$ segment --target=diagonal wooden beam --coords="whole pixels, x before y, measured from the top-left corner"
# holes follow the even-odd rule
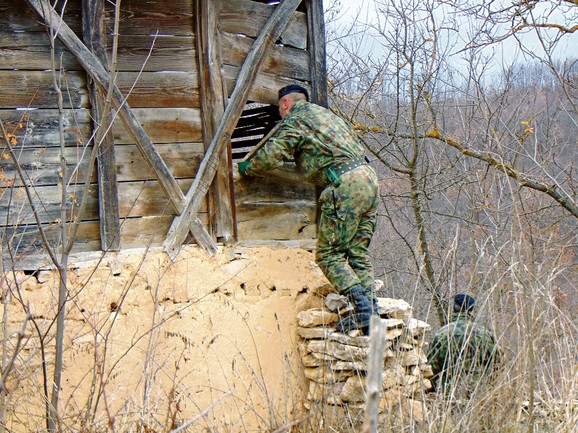
[[[118,110],[118,114],[124,126],[133,136],[140,152],[154,171],[164,192],[177,214],[181,214],[185,207],[185,197],[178,184],[154,146],[153,142],[144,130],[127,103],[124,97],[116,85],[113,85],[112,100]],[[62,19],[46,0],[26,0],[28,4],[44,21],[49,26],[57,30],[57,36],[82,65],[85,70],[98,85],[106,92],[111,79],[110,75],[97,58],[83,43]],[[190,230],[198,244],[203,247],[208,254],[215,254],[217,247],[199,219],[190,219],[185,231]]]
[[[173,221],[164,244],[165,250],[171,258],[176,257],[186,236],[189,223],[196,215],[208,190],[217,170],[223,147],[229,139],[240,116],[255,79],[264,60],[272,45],[278,40],[293,14],[302,0],[284,0],[277,7],[261,31],[248,54],[239,73],[235,86],[220,123],[196,175],[195,179],[186,196],[186,206],[182,214]]]

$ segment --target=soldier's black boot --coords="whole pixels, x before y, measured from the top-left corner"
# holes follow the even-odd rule
[[[372,307],[372,314],[376,315],[380,315],[379,313],[379,309],[377,297],[374,295],[371,301]]]
[[[344,333],[356,329],[360,329],[365,335],[369,335],[369,329],[370,319],[374,309],[373,305],[366,295],[364,290],[360,285],[356,285],[352,289],[348,295],[347,295],[355,310],[347,316],[339,320],[336,325],[336,331]]]

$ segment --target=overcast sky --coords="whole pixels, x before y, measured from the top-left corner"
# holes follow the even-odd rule
[[[330,8],[337,3],[339,4],[339,23],[347,24],[352,22],[356,16],[359,16],[359,20],[363,22],[370,22],[376,19],[377,14],[375,7],[376,2],[383,2],[386,0],[324,0],[324,6],[326,10]],[[559,59],[578,58],[578,31],[574,34],[564,36],[564,44],[560,44],[557,49],[555,57]],[[512,39],[497,47],[505,56],[511,57],[517,53],[517,43]],[[524,42],[535,52],[541,52],[540,44],[535,36],[532,35],[524,37]],[[464,39],[468,29],[464,27],[460,29]],[[575,11],[574,16],[578,16],[578,7],[575,7]],[[555,2],[546,2],[543,4],[555,4]],[[398,0],[394,2],[399,5],[402,1]],[[547,19],[553,20],[552,16]],[[562,22],[560,18],[559,22]]]

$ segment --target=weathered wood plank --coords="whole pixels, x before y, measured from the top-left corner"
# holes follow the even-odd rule
[[[39,148],[37,149],[28,149],[24,152],[16,151],[18,163],[25,174],[26,178],[26,183],[31,186],[55,185],[62,182],[60,171],[60,163],[61,153],[58,148]],[[79,148],[67,147],[64,152],[67,163],[67,168],[69,173],[75,173],[71,183],[85,182],[91,148]],[[13,185],[17,187],[22,185],[21,180],[16,171],[16,166],[11,158],[2,162],[3,177],[5,181],[5,185]]]
[[[0,213],[4,216],[0,226],[5,227],[6,225],[15,227],[29,225],[36,225],[36,219],[23,188],[10,188],[0,190]],[[44,187],[36,187],[30,188],[37,212],[37,216],[41,223],[45,224],[54,223],[61,218],[61,203],[62,191],[60,186],[46,186]],[[82,197],[83,185],[70,185],[67,189],[66,205],[67,209],[67,222],[76,217]],[[98,218],[98,211],[96,193],[96,184],[91,192],[93,193],[88,199],[86,210],[83,216],[83,220],[94,220]]]
[[[119,218],[149,216],[176,215],[157,181],[146,181],[144,182],[124,182],[118,184],[118,192]],[[34,225],[36,221],[23,188],[14,188],[10,189],[0,189],[0,212],[4,217],[0,223],[0,227],[11,226]],[[52,223],[61,218],[60,211],[61,190],[59,186],[34,187],[32,191],[40,222],[44,224]],[[68,187],[67,206],[68,222],[74,217],[82,200],[83,185],[72,185]],[[82,220],[87,221],[94,221],[99,218],[98,203],[96,192],[97,185],[95,184],[87,198],[87,205]],[[178,181],[179,185],[183,188],[188,188],[192,182],[192,178]],[[201,213],[207,213],[207,209],[205,205],[201,209]]]
[[[196,0],[195,5],[195,32],[197,36],[198,69],[203,117],[203,133],[205,148],[208,148],[216,132],[225,108],[224,84],[222,75],[221,42],[220,33],[218,29],[218,11],[221,6],[221,0]],[[232,197],[232,187],[230,175],[232,162],[229,142],[221,152],[217,174],[210,188],[208,197],[211,217],[210,226],[212,233],[227,243],[234,241],[234,215]]]
[[[165,72],[157,73],[145,72],[141,74],[134,72],[120,72],[117,76],[116,84],[124,95],[128,95],[127,101],[132,108],[175,108],[179,107],[194,108],[200,108],[200,100],[198,86],[198,77],[196,73],[191,71],[183,72]]]
[[[8,230],[2,244],[6,269],[13,267],[17,269],[36,269],[50,264],[41,244],[38,229],[33,227]],[[169,216],[161,216],[157,217],[131,218],[122,221],[121,230],[121,242],[124,248],[143,248],[161,245],[173,217]],[[99,231],[99,224],[95,222],[84,222],[80,224],[78,239],[72,250],[73,254],[100,250]],[[46,228],[50,245],[57,245],[59,234],[59,229],[57,225],[53,225]],[[207,215],[199,214],[200,222],[207,224]],[[10,248],[14,256],[14,262],[11,261],[7,242],[9,242]]]
[[[309,61],[309,52],[284,46],[273,46],[264,63],[261,69],[263,73],[273,74],[304,81],[310,80]],[[228,65],[241,67],[254,41],[253,39],[233,34],[224,33],[221,38],[222,42],[222,52],[223,62]]]
[[[0,27],[0,57],[2,60],[0,63],[0,69],[5,70],[45,70],[51,68],[51,61],[50,46],[47,35],[45,31],[41,32],[9,32],[3,31]],[[65,70],[81,70],[80,64],[58,39],[55,43],[55,57]]]
[[[26,110],[0,109],[0,117],[3,121],[7,132],[14,135],[17,141],[15,148],[18,152],[33,148],[40,150],[60,146],[59,137],[59,117],[58,110],[54,109]],[[90,116],[90,110],[82,108],[74,110],[66,110],[63,119],[64,123],[63,136],[65,145],[75,147],[88,141],[92,132],[92,126]]]
[[[286,240],[311,239],[315,237],[316,233],[315,219],[317,206],[314,202],[306,202],[301,201],[293,203],[289,202],[279,203],[271,203],[237,204],[237,228],[239,241],[258,240]]]
[[[309,84],[305,82],[300,82],[296,80],[285,77],[280,77],[275,75],[264,73],[258,73],[256,76],[255,81],[249,93],[248,99],[251,101],[265,103],[275,105],[278,103],[277,96],[280,88],[290,84],[299,84],[306,88],[309,88]],[[232,66],[226,65],[223,67],[225,74],[225,81],[228,94],[231,94],[237,81],[240,70],[240,68]]]
[[[176,179],[183,178],[193,178],[196,173],[204,155],[203,143],[167,143],[156,145],[157,150],[170,169],[172,174]],[[147,164],[145,159],[141,155],[136,146],[128,145],[117,146],[117,173],[119,181],[141,180],[154,179],[155,175]]]
[[[57,185],[60,181],[60,148],[45,148],[31,149],[21,153],[17,151],[19,164],[29,178],[29,184],[37,187],[52,185]],[[204,154],[202,143],[167,143],[157,145],[160,156],[165,160],[175,178],[193,178],[199,166]],[[157,177],[135,145],[116,145],[116,166],[117,180],[121,182],[151,180]],[[80,183],[85,181],[90,149],[74,148],[67,148],[64,154],[67,160],[68,170],[75,172],[74,183]],[[2,165],[3,172],[2,176],[7,185],[12,184],[12,179],[16,179],[15,186],[21,186],[20,180],[16,173],[14,163],[10,160],[3,160]],[[94,174],[90,181],[97,182]]]
[[[190,71],[195,70],[195,38],[191,36],[179,36],[175,37],[147,35],[130,35],[122,34],[119,38],[120,46],[117,53],[118,57],[117,71],[144,71],[148,72],[165,71]],[[0,54],[3,60],[0,65],[0,69],[7,70],[45,70],[51,68],[51,61],[50,44],[46,32],[19,32],[15,33],[0,34]],[[58,66],[70,71],[77,71],[82,70],[82,66],[58,39],[55,44],[55,53],[58,60]],[[111,61],[112,37],[108,35],[107,42],[107,62]]]
[[[57,96],[53,88],[53,79],[51,71],[9,71],[3,70],[0,74],[0,108],[17,108],[22,107],[45,108],[57,108]],[[62,85],[66,90],[63,94],[65,108],[86,108],[90,107],[87,89],[86,77],[83,72],[71,71],[63,72]]]
[[[285,166],[270,173],[267,177],[266,182],[259,178],[252,179],[236,178],[234,183],[236,203],[238,235],[239,241],[258,240],[285,240],[312,239],[316,237],[316,217],[317,211],[316,190],[315,186],[306,182],[302,176],[297,173],[294,164],[286,164]]]
[[[220,12],[220,31],[237,34],[244,34],[250,37],[254,38],[258,36],[260,31],[265,25],[275,9],[275,5],[268,5],[249,0],[228,0],[224,2]],[[307,48],[307,30],[305,13],[297,12],[291,18],[287,27],[283,32],[281,36],[283,44],[302,49]]]
[[[327,108],[328,105],[326,62],[325,37],[325,29],[323,13],[323,4],[322,0],[306,0],[307,19],[308,31],[308,41],[310,60],[311,101]]]
[[[269,173],[265,183],[263,178],[243,178],[237,177],[235,180],[235,194],[239,201],[250,202],[262,202],[295,201],[302,200],[316,202],[315,196],[316,190],[315,186],[305,181],[303,177],[297,172],[294,163],[287,163],[282,167]]]
[[[173,218],[172,216],[161,216],[157,217],[130,218],[123,221],[121,233],[123,245],[127,248],[138,248],[150,246],[159,246],[162,244]],[[198,214],[200,224],[207,225],[208,222],[206,214]]]
[[[281,241],[285,240],[295,242],[308,240],[315,238],[315,225],[311,223],[315,220],[316,207],[314,203],[308,204],[301,203],[287,204],[250,205],[242,211],[243,218],[238,221],[239,241]],[[172,220],[172,216],[129,218],[121,222],[121,243],[124,248],[137,248],[161,245]],[[41,259],[38,230],[29,226],[26,231],[18,229],[15,235],[12,229],[7,230],[7,239],[14,245],[26,246],[25,251],[16,251],[16,267],[35,269]],[[80,227],[77,242],[73,248],[74,253],[100,250],[99,229],[97,222],[83,222]],[[57,225],[48,227],[48,235],[52,245],[56,245],[58,234]],[[207,223],[207,214],[198,213],[201,221]],[[28,268],[25,261],[28,260]],[[3,257],[7,258],[8,254]]]
[[[155,171],[166,193],[176,210],[182,209],[184,198],[179,188],[162,159],[158,155],[151,140],[137,120],[124,98],[116,86],[112,86],[112,99],[115,106],[119,108],[118,113],[125,127],[130,131],[143,154]],[[59,28],[58,37],[77,58],[90,75],[103,89],[107,89],[110,82],[110,77],[99,61],[86,47],[53,9],[49,5],[46,0],[26,0],[27,4],[45,21],[50,28]]]
[[[146,131],[148,131],[148,136],[153,143],[202,142],[202,122],[200,110],[196,109],[182,108],[137,108],[132,110],[135,117]],[[113,126],[114,139],[117,144],[136,143],[131,131],[127,131],[121,119],[117,119]]]
[[[140,71],[141,69],[148,72],[163,71],[196,71],[195,59],[196,54],[194,37],[173,36],[173,37],[148,35],[144,36],[127,35],[122,32],[119,38],[118,61],[117,71]],[[111,54],[109,49],[109,60]]]
[[[5,229],[5,236],[2,240],[3,256],[6,265],[19,269],[37,269],[43,265],[48,266],[51,262],[48,258],[38,227],[34,226],[23,226],[21,227],[10,227]],[[94,251],[100,249],[99,230],[99,222],[84,222],[80,224],[77,234],[77,240],[71,250],[75,252],[84,251]],[[60,226],[57,224],[47,224],[42,227],[47,238],[50,248],[57,248],[60,240]]]
[[[42,22],[36,15],[31,13],[24,0],[3,0],[0,4],[0,33],[5,33],[29,31],[45,33],[46,29]],[[56,7],[58,12],[69,25],[74,32],[81,33],[81,2],[75,1],[66,1],[68,2],[58,1]]]
[[[138,108],[132,110],[142,128],[150,132],[150,138],[154,143],[202,142],[202,122],[200,109],[191,108]],[[58,111],[53,109],[24,111],[10,110],[0,110],[0,117],[4,121],[7,132],[15,135],[18,142],[15,148],[19,149],[34,148],[45,149],[59,146],[58,123]],[[65,118],[64,140],[67,146],[76,147],[87,142],[91,133],[90,110],[80,109],[67,111]],[[135,140],[131,133],[127,131],[120,119],[116,119],[113,128],[115,144],[133,144]]]
[[[114,144],[112,133],[109,128],[112,123],[112,114],[110,105],[106,100],[105,94],[97,85],[91,77],[88,81],[89,96],[92,108],[92,115],[95,132],[94,145],[98,146],[97,153],[98,191],[98,211],[100,222],[101,246],[104,251],[118,251],[120,247],[119,207]],[[107,65],[104,20],[104,0],[83,0],[83,39],[87,46],[104,66]]]
[[[165,215],[176,215],[157,181],[148,181],[144,182],[127,182],[119,183],[119,208],[121,218],[130,217],[160,216]],[[183,180],[178,180],[179,186],[184,189],[188,188],[192,182],[192,178]],[[206,213],[207,209],[205,205],[202,209],[202,213]]]
[[[172,258],[176,257],[181,245],[185,240],[188,226],[193,219],[214,177],[221,152],[228,141],[245,104],[251,88],[255,80],[255,74],[259,71],[266,54],[271,46],[286,27],[301,0],[285,0],[276,7],[274,12],[261,31],[252,49],[249,53],[241,70],[236,84],[222,119],[213,138],[193,184],[187,193],[185,208],[180,216],[173,222],[165,243],[166,250]]]
[[[162,35],[193,35],[193,6],[191,0],[172,0],[168,2],[164,0],[122,0],[121,6],[120,27],[120,33],[124,35],[148,35],[158,33]],[[114,16],[114,2],[108,2],[107,15],[110,27]]]

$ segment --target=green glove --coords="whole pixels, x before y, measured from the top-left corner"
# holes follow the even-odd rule
[[[237,164],[239,173],[244,177],[247,177],[246,171],[248,164],[249,166],[250,161],[242,161]]]

